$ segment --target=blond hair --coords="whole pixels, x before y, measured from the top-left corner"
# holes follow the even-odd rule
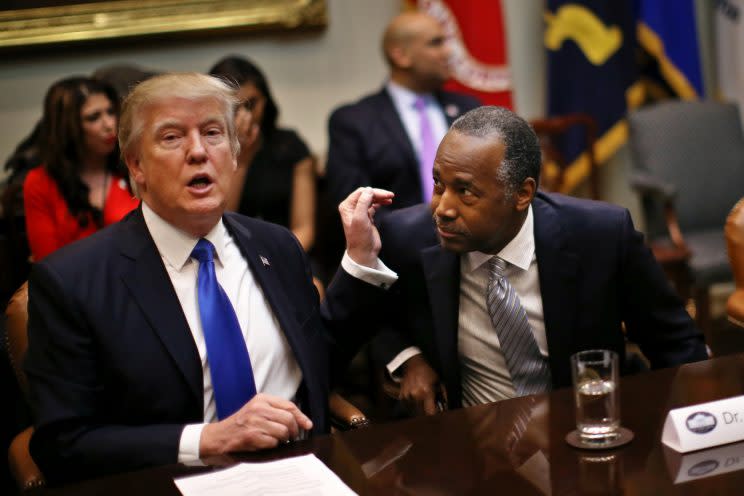
[[[121,113],[118,138],[123,159],[137,153],[143,129],[145,113],[147,108],[164,100],[175,97],[194,101],[210,99],[218,102],[223,108],[226,127],[233,154],[237,157],[240,147],[234,123],[235,108],[238,102],[235,89],[222,80],[208,75],[194,72],[187,73],[172,73],[159,75],[142,82],[135,87],[123,102]]]

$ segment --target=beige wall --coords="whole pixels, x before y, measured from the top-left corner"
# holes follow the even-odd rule
[[[386,70],[379,49],[379,37],[388,20],[400,10],[401,0],[328,0],[329,24],[325,31],[288,36],[276,35],[258,35],[211,40],[158,43],[152,47],[120,48],[107,50],[71,49],[49,56],[36,54],[0,59],[0,160],[4,161],[18,142],[27,134],[40,115],[43,96],[49,85],[59,78],[74,74],[88,74],[98,67],[112,63],[136,63],[146,67],[164,71],[207,70],[221,56],[232,53],[250,56],[265,70],[281,108],[283,123],[299,130],[316,154],[325,155],[327,145],[326,122],[329,113],[338,104],[350,101],[379,87],[385,78]],[[544,56],[541,39],[542,27],[542,1],[504,0],[510,56],[515,82],[515,104],[518,111],[530,118],[544,113]]]
[[[99,50],[88,48],[71,49],[48,56],[37,54],[0,59],[0,161],[4,161],[18,142],[27,134],[41,114],[41,103],[47,87],[59,78],[74,74],[88,74],[102,65],[113,63],[136,63],[145,67],[164,71],[207,70],[219,57],[232,53],[250,56],[265,70],[281,108],[283,124],[298,129],[316,154],[325,156],[327,144],[326,121],[331,110],[340,103],[351,101],[379,87],[385,78],[386,70],[379,49],[379,37],[387,21],[400,10],[401,0],[328,0],[329,26],[322,32],[287,35],[257,35],[196,41],[163,42],[148,46]],[[514,81],[514,100],[517,111],[528,118],[542,116],[545,108],[545,56],[542,44],[542,0],[502,0],[505,8],[509,53]]]
[[[222,56],[233,53],[251,57],[266,73],[281,109],[283,123],[299,130],[316,153],[324,154],[326,146],[326,119],[331,109],[342,102],[349,101],[379,86],[384,79],[386,71],[379,49],[379,36],[387,21],[400,10],[400,0],[328,0],[329,26],[322,32],[287,35],[258,35],[189,42],[185,40],[129,49],[94,50],[90,48],[72,49],[49,56],[30,54],[21,58],[1,57],[0,65],[0,161],[4,162],[16,144],[29,132],[41,113],[41,103],[46,90],[56,79],[74,74],[88,74],[102,65],[113,63],[133,63],[163,71],[206,71]]]
[[[103,64],[131,62],[159,70],[189,70],[206,71],[221,56],[232,53],[245,55],[254,59],[267,73],[277,100],[281,106],[283,124],[298,129],[316,154],[325,156],[327,143],[326,123],[329,112],[336,106],[378,88],[385,78],[386,71],[379,49],[379,37],[387,21],[400,10],[401,0],[327,0],[329,11],[329,26],[322,32],[287,36],[277,35],[248,36],[191,42],[183,41],[156,44],[152,47],[113,50],[71,49],[53,56],[31,55],[21,58],[5,58],[0,61],[0,160],[4,161],[16,143],[28,133],[41,112],[41,102],[46,88],[58,78],[76,73],[89,73]],[[517,112],[528,118],[543,116],[545,109],[545,53],[542,43],[543,22],[542,18],[543,4],[542,0],[503,0],[509,56],[514,82],[514,101]],[[629,152],[624,148],[601,169],[602,192],[605,199],[629,207],[637,220],[638,202],[627,186],[626,175],[630,165]],[[707,85],[712,84],[712,61],[710,5],[703,0],[696,0],[699,12],[698,20]]]

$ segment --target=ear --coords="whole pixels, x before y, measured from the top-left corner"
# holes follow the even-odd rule
[[[390,48],[389,53],[389,57],[393,62],[395,67],[402,69],[407,69],[411,66],[412,62],[409,52],[405,45],[399,44]]]
[[[127,155],[124,160],[128,170],[130,178],[136,185],[139,190],[142,191],[145,189],[145,179],[141,161],[139,157],[131,155]]]
[[[526,211],[535,195],[537,187],[534,178],[528,177],[523,182],[515,193],[515,207],[518,212]]]

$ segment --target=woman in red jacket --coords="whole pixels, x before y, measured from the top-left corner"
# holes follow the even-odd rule
[[[33,260],[38,261],[64,245],[85,237],[105,226],[117,222],[140,202],[133,197],[119,163],[117,132],[119,101],[114,89],[100,81],[82,77],[72,77],[57,82],[50,87],[45,98],[40,141],[40,153],[43,165],[29,171],[24,183],[24,205],[29,245]]]

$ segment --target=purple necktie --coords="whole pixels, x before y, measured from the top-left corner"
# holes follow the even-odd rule
[[[420,139],[421,147],[419,157],[419,167],[422,184],[423,201],[428,202],[431,200],[433,188],[433,181],[432,170],[437,147],[432,128],[426,112],[426,101],[424,97],[418,96],[415,101],[414,106],[418,112],[420,121]]]

